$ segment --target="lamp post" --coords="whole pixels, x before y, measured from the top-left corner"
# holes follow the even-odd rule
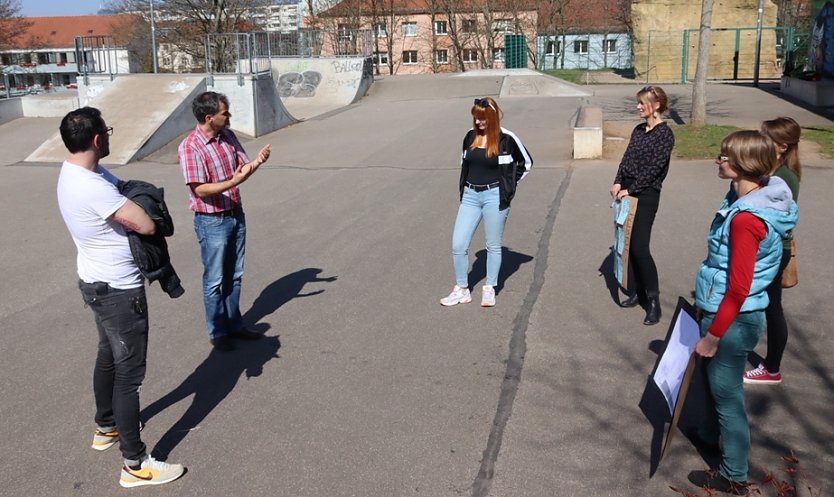
[[[153,72],[154,74],[158,73],[157,57],[156,36],[156,31],[154,11],[154,1],[150,0],[150,16],[151,32],[152,54],[152,60]]]

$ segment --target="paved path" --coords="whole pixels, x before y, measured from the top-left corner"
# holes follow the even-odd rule
[[[592,87],[594,97],[508,97],[502,100],[506,126],[522,136],[537,161],[513,205],[505,239],[506,253],[496,308],[473,305],[444,308],[435,303],[453,284],[449,241],[457,203],[458,151],[473,97],[500,94],[501,78],[391,77],[377,81],[366,99],[326,118],[312,119],[245,144],[251,152],[271,142],[273,157],[243,189],[250,233],[242,303],[248,320],[270,337],[226,355],[211,353],[202,323],[199,258],[180,175],[171,147],[148,160],[114,170],[121,178],[141,178],[165,187],[178,231],[169,243],[187,293],[172,301],[153,285],[149,291],[152,324],[148,374],[142,393],[148,445],[190,468],[184,478],[170,485],[140,490],[144,495],[327,496],[674,496],[669,485],[690,488],[685,475],[705,463],[681,436],[651,478],[655,431],[638,405],[678,295],[688,296],[704,249],[704,234],[726,186],[709,161],[674,162],[665,187],[653,245],[660,270],[664,319],[658,327],[643,327],[641,311],[617,308],[604,275],[612,226],[607,191],[617,163],[570,160],[570,117],[584,98],[625,106],[632,100],[635,87]],[[118,495],[119,452],[96,453],[88,448],[92,407],[90,379],[95,343],[91,313],[83,307],[75,285],[74,248],[63,226],[53,197],[58,167],[17,162],[57,128],[57,120],[20,120],[0,126],[2,205],[7,218],[0,249],[3,284],[0,302],[0,382],[1,495],[36,497]],[[816,487],[834,488],[834,428],[830,418],[834,395],[834,339],[831,332],[834,275],[826,254],[832,241],[828,185],[834,184],[834,161],[817,160],[806,163],[800,229],[800,284],[784,295],[791,334],[780,387],[747,388],[753,430],[752,473],[779,468],[782,455],[794,450]],[[809,123],[814,116],[762,90],[714,85],[709,90],[713,102],[734,91],[715,120],[737,118],[745,126],[783,112]],[[473,241],[473,286],[479,289],[485,272],[481,234]],[[687,116],[684,87],[675,110]]]

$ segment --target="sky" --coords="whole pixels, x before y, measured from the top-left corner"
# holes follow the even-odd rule
[[[21,7],[20,14],[27,17],[44,16],[90,15],[91,14],[96,14],[100,7],[102,0],[20,0]]]

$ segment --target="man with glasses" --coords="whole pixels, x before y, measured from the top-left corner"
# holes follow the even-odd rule
[[[243,324],[239,304],[244,264],[246,225],[239,188],[270,156],[270,145],[264,146],[254,160],[250,161],[234,132],[229,129],[231,115],[227,96],[214,92],[203,92],[192,101],[192,112],[199,123],[178,147],[178,156],[185,182],[189,188],[189,207],[194,213],[194,227],[200,247],[203,266],[203,296],[208,336],[213,347],[220,351],[234,350],[233,338],[252,340],[260,338],[260,334],[246,329]]]
[[[156,225],[140,206],[123,196],[117,188],[119,180],[98,162],[109,154],[109,137],[113,132],[113,127],[107,127],[98,109],[85,107],[68,113],[60,124],[61,137],[70,154],[62,166],[57,186],[57,195],[60,211],[77,249],[77,269],[80,289],[84,302],[93,312],[99,336],[97,355],[93,375],[93,385],[96,407],[93,450],[104,451],[119,442],[124,462],[119,483],[124,487],[161,484],[175,480],[185,472],[184,466],[157,461],[147,454],[146,447],[140,438],[139,391],[145,376],[148,332],[149,328],[144,282],[130,250],[127,233],[131,231],[150,236],[156,232]]]

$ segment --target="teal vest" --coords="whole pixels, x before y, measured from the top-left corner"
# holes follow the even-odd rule
[[[702,264],[696,277],[696,304],[701,310],[715,313],[727,290],[729,274],[729,238],[731,221],[739,212],[749,212],[766,222],[767,232],[765,239],[761,241],[756,257],[753,279],[749,293],[741,308],[741,312],[764,310],[769,302],[766,290],[777,274],[782,254],[782,239],[795,225],[798,218],[798,210],[784,181],[779,178],[771,178],[768,185],[737,200],[732,190],[727,196],[716,214],[707,237],[708,253],[706,260]]]

